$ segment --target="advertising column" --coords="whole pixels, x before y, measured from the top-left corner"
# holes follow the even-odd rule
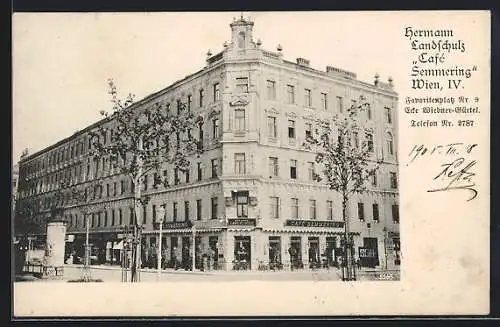
[[[47,233],[43,272],[43,276],[63,276],[64,259],[65,245],[66,227],[65,222],[49,222],[47,225]]]

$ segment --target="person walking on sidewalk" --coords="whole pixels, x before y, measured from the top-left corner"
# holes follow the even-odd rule
[[[296,268],[296,258],[297,252],[295,248],[291,245],[290,246],[288,249],[289,257],[290,255],[290,260],[291,270],[295,270],[293,269]]]

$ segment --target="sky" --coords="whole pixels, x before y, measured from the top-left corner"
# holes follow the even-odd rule
[[[242,12],[187,12],[175,13],[15,13],[13,19],[13,161],[17,162],[24,148],[28,148],[29,153],[34,153],[99,120],[99,110],[110,110],[107,80],[113,78],[123,98],[129,93],[135,94],[137,100],[166,87],[176,81],[204,67],[207,50],[215,54],[223,49],[223,43],[230,40],[230,24],[234,17],[239,17]],[[298,57],[309,59],[311,67],[322,70],[328,65],[355,72],[360,80],[372,83],[374,74],[378,72],[382,81],[386,81],[389,76],[393,77],[396,89],[407,76],[404,68],[396,64],[403,54],[403,27],[386,12],[243,12],[244,17],[254,21],[254,40],[260,38],[264,49],[275,51],[278,44],[282,45],[285,59],[293,61]]]

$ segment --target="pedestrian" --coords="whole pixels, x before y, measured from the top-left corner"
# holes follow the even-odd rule
[[[178,270],[180,266],[180,259],[181,255],[180,251],[176,245],[173,249],[173,256],[174,270]]]

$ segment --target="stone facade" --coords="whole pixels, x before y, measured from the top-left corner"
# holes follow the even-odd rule
[[[319,168],[311,165],[315,155],[302,146],[309,128],[313,133],[317,119],[342,117],[352,100],[364,96],[372,106],[362,119],[364,123],[373,129],[374,159],[382,160],[383,164],[368,192],[352,198],[349,204],[350,230],[355,233],[356,257],[359,247],[373,248],[378,255],[372,264],[389,268],[399,264],[399,221],[397,181],[397,97],[391,81],[384,83],[377,78],[373,84],[358,81],[355,74],[330,66],[324,72],[311,68],[307,59],[299,58],[294,62],[284,60],[281,46],[275,53],[262,49],[261,42],[252,40],[253,22],[241,18],[231,23],[231,40],[220,53],[208,55],[205,68],[138,102],[137,109],[162,99],[174,106],[177,100],[181,100],[204,117],[203,130],[204,154],[198,159],[193,158],[188,182],[183,173],[177,186],[174,182],[174,172],[166,166],[156,173],[168,175],[171,184],[169,188],[153,187],[151,174],[143,189],[152,199],[145,208],[143,238],[145,253],[155,253],[159,227],[155,222],[155,205],[166,205],[166,221],[163,229],[165,262],[174,266],[175,247],[188,246],[191,252],[183,255],[185,262],[192,256],[193,238],[196,242],[197,261],[210,247],[214,250],[219,269],[264,269],[274,260],[280,268],[290,268],[289,248],[293,246],[306,268],[311,260],[328,258],[331,264],[336,262],[343,227],[340,196],[311,178],[311,172],[319,173]],[[123,227],[130,223],[132,200],[129,179],[106,168],[107,163],[92,162],[87,158],[88,132],[102,122],[97,123],[50,147],[20,161],[20,199],[36,198],[43,202],[57,187],[58,181],[69,177],[74,184],[84,184],[95,178],[102,178],[107,186],[93,204],[94,209],[89,221],[91,238],[103,261],[118,262],[123,236]],[[68,203],[66,211],[68,233],[76,235],[75,248],[85,232],[86,224],[78,206]],[[48,217],[42,213],[37,219],[42,222]],[[360,202],[364,213],[360,217]],[[297,220],[305,220],[313,223],[301,223]]]

